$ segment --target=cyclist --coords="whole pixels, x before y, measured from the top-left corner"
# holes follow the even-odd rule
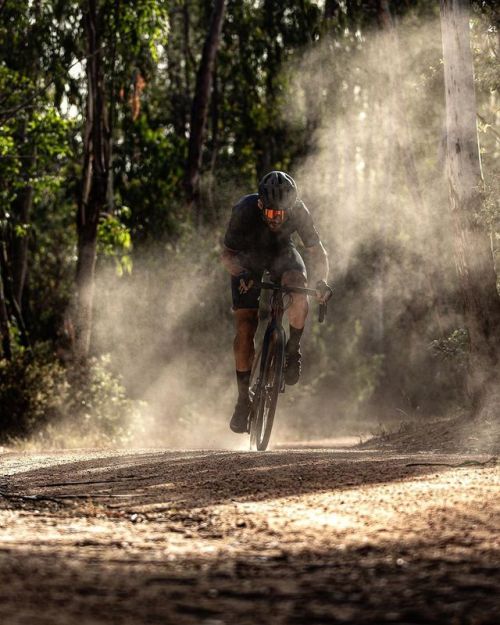
[[[221,260],[231,275],[231,286],[236,328],[234,343],[238,398],[229,426],[233,432],[242,433],[247,431],[247,422],[250,410],[249,387],[251,369],[254,356],[254,338],[258,323],[258,313],[260,290],[251,286],[261,280],[264,270],[269,270],[272,281],[281,280],[282,285],[305,287],[307,280],[306,265],[291,239],[292,233],[297,232],[303,242],[307,263],[317,281],[316,286],[317,297],[320,302],[326,302],[333,293],[327,283],[329,267],[327,254],[314,225],[311,215],[303,202],[299,199],[296,183],[290,175],[281,171],[271,171],[263,177],[259,184],[258,193],[243,196],[233,208],[224,239],[224,245]],[[301,359],[300,342],[308,312],[307,296],[300,294],[292,294],[288,314],[290,333],[286,346],[285,383],[291,385],[298,383],[301,371]]]

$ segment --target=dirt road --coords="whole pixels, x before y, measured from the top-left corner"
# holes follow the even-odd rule
[[[377,623],[496,624],[500,622],[499,470],[495,463],[454,467],[434,465],[485,462],[489,457],[427,454],[405,455],[350,449],[277,450],[263,454],[223,451],[92,452],[0,455],[0,622],[4,625],[24,624],[79,625],[107,623],[134,624],[265,624]]]

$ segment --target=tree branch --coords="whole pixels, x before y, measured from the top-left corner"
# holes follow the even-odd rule
[[[51,78],[44,86],[37,91],[34,91],[30,97],[22,103],[12,109],[9,109],[5,111],[0,111],[0,123],[5,123],[11,119],[20,111],[30,106],[34,107],[36,105],[30,105],[34,100],[45,93],[55,82],[55,78]],[[67,67],[66,72],[67,73],[74,67],[83,61],[87,61],[100,52],[98,51],[95,52],[75,61],[69,66]]]

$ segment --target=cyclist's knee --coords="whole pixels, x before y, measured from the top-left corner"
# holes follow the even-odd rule
[[[296,327],[303,327],[308,311],[308,304],[307,295],[298,293],[290,293],[291,300],[288,313],[290,323]],[[305,287],[307,283],[305,275],[299,271],[288,271],[283,274],[282,279],[282,284],[288,286]]]
[[[292,286],[305,287],[307,283],[306,277],[302,272],[295,270],[291,270],[285,272],[282,277],[281,281],[284,286]]]

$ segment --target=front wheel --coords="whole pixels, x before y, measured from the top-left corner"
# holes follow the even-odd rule
[[[250,448],[265,451],[268,445],[274,420],[278,397],[282,385],[285,351],[285,336],[283,328],[275,328],[268,337],[267,351],[263,346],[263,351],[256,356],[251,378],[250,394],[252,401],[252,409],[250,425]],[[261,354],[266,352],[265,361],[261,366]]]

